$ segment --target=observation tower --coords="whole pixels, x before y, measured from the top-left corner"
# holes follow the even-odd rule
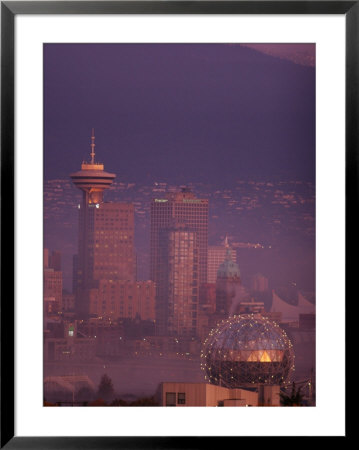
[[[77,266],[74,272],[74,287],[77,313],[82,318],[86,318],[89,313],[89,293],[90,289],[96,287],[97,283],[95,273],[96,242],[98,231],[97,222],[98,212],[104,207],[103,197],[104,191],[110,187],[116,175],[104,171],[104,165],[100,163],[95,162],[95,140],[94,129],[92,129],[91,142],[91,158],[90,162],[83,162],[81,166],[81,170],[70,175],[70,177],[75,186],[83,192],[82,204],[78,205],[79,209],[79,224]]]
[[[75,186],[83,191],[83,206],[90,204],[99,204],[103,202],[103,193],[105,189],[109,188],[116,176],[115,174],[109,173],[104,171],[104,164],[95,162],[95,142],[94,129],[92,129],[91,142],[91,162],[83,162],[81,165],[81,170],[70,175],[70,177]]]

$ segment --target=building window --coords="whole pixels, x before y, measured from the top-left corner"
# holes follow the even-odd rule
[[[178,393],[178,404],[180,404],[184,405],[186,403],[185,394],[186,393]]]
[[[166,406],[176,406],[176,393],[170,392],[166,392]]]

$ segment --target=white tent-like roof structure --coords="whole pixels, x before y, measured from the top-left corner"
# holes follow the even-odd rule
[[[278,294],[273,290],[272,293],[272,301],[271,312],[278,312],[282,313],[282,320],[287,321],[293,321],[298,320],[298,310],[297,306],[291,305],[280,298]]]
[[[292,305],[283,300],[274,289],[272,292],[272,301],[271,312],[278,312],[282,313],[282,321],[297,321],[299,318],[299,314],[315,314],[315,305],[311,303],[298,291],[298,300],[297,305]]]
[[[67,376],[51,376],[45,377],[44,381],[44,385],[45,391],[49,392],[54,391],[60,390],[65,391],[72,392],[76,391],[82,387],[87,387],[91,389],[95,389],[95,386],[91,379],[86,375],[69,375]]]
[[[303,314],[314,314],[315,312],[315,305],[307,300],[307,299],[299,290],[298,295],[298,308],[300,309],[300,313]]]

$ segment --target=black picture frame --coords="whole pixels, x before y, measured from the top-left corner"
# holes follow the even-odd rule
[[[346,198],[345,202],[346,216],[346,297],[353,292],[356,268],[353,259],[357,249],[357,240],[358,220],[352,212],[358,205],[359,95],[359,1],[334,1],[91,1],[1,1],[1,8],[1,220],[1,430],[1,448],[12,449],[62,449],[163,448],[195,448],[218,444],[218,440],[227,442],[227,437],[48,437],[27,437],[14,435],[15,410],[14,405],[14,283],[15,279],[14,270],[14,151],[14,68],[15,48],[14,44],[15,18],[17,14],[301,14],[334,14],[345,15],[346,23]],[[349,437],[348,422],[346,422],[346,432],[344,439]],[[346,337],[349,326],[346,315]],[[347,375],[347,382],[350,387],[350,376]]]

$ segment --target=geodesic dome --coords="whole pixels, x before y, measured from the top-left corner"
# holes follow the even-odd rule
[[[258,314],[245,314],[234,316],[222,321],[217,327],[211,331],[203,346],[201,354],[201,366],[205,373],[205,377],[210,383],[230,388],[237,388],[260,383],[274,385],[285,385],[289,383],[291,375],[294,370],[294,352],[290,341],[285,332],[277,324]]]

